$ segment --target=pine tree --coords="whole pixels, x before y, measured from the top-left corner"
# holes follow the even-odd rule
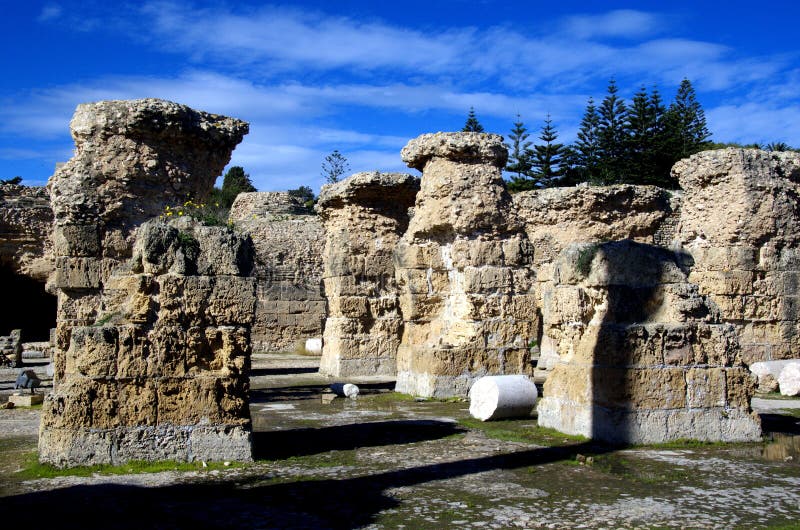
[[[676,161],[696,153],[703,149],[710,137],[710,133],[707,127],[704,112],[696,97],[694,89],[690,81],[684,77],[679,87],[675,99],[667,111],[666,122],[668,148],[672,157]]]
[[[665,169],[663,148],[664,138],[664,119],[665,109],[658,91],[654,88],[648,96],[644,86],[634,96],[628,115],[628,128],[630,132],[626,157],[628,161],[628,166],[625,172],[629,182],[639,184],[650,184],[664,186],[669,184],[669,167]]]
[[[339,181],[340,179],[350,168],[348,161],[338,150],[334,150],[332,153],[326,156],[322,164],[322,172],[321,174],[327,183],[334,183]]]
[[[539,187],[549,187],[554,185],[564,174],[564,169],[562,166],[562,161],[564,153],[564,145],[559,143],[555,143],[558,137],[558,133],[552,125],[552,121],[549,113],[544,122],[539,139],[544,143],[535,145],[533,154],[532,165],[534,169],[534,174],[533,178]]]
[[[474,107],[470,107],[468,117],[463,128],[461,132],[484,132],[484,129],[477,119],[474,109]]]
[[[257,191],[252,182],[249,174],[247,174],[241,166],[231,166],[224,176],[221,190],[215,190],[212,193],[212,200],[216,203],[223,209],[230,208],[239,193]]]
[[[530,188],[526,182],[532,177],[531,154],[531,148],[532,142],[526,140],[530,136],[519,114],[517,114],[517,121],[513,123],[514,127],[509,134],[510,144],[505,144],[510,153],[508,162],[505,169],[507,171],[516,174],[512,176],[508,186],[510,191],[520,191]]]
[[[566,179],[572,184],[596,179],[599,163],[599,116],[593,98],[589,96],[574,146],[568,151],[569,167],[566,174]]]
[[[609,83],[606,96],[599,107],[598,142],[600,159],[598,173],[595,177],[603,184],[610,184],[627,181],[626,167],[627,163],[626,154],[628,147],[628,110],[623,100],[617,96],[618,90],[615,80],[612,79]]]

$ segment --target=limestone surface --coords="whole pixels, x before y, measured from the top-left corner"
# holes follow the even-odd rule
[[[507,155],[500,136],[480,133],[438,133],[413,139],[401,152],[408,165],[424,170],[410,225],[395,249],[396,274],[404,325],[397,360],[397,391],[420,396],[466,396],[474,380],[482,376],[500,374],[529,374],[532,370],[529,345],[537,336],[538,321],[532,264],[533,251],[502,179],[502,171]]]
[[[323,283],[328,305],[324,331],[320,372],[329,376],[392,375],[396,372],[396,358],[403,322],[400,312],[393,254],[396,244],[408,226],[410,209],[419,188],[419,180],[407,174],[368,172],[356,174],[340,182],[323,186],[316,208],[325,226],[325,234]]]
[[[250,234],[255,246],[255,272],[258,300],[252,334],[253,351],[258,352],[292,351],[311,337],[321,337],[325,318],[325,299],[322,292],[322,283],[324,236],[322,221],[301,203],[286,192],[254,192],[239,194],[231,208],[230,219],[238,229]]]
[[[778,381],[780,393],[785,396],[796,396],[800,395],[800,361],[794,361],[787,364],[781,371],[778,377]]]
[[[735,327],[721,322],[717,308],[686,278],[691,256],[648,245],[626,241],[598,244],[575,244],[561,253],[554,268],[553,280],[544,293],[542,350],[553,349],[558,360],[544,387],[544,396],[538,404],[538,425],[606,441],[629,443],[657,443],[684,438],[719,441],[755,441],[760,439],[760,422],[749,406],[756,382],[743,363]]]
[[[112,270],[130,258],[137,227],[145,221],[163,213],[166,206],[177,206],[188,200],[202,200],[210,191],[216,178],[230,159],[231,152],[248,131],[248,124],[235,119],[201,112],[179,104],[155,99],[105,101],[79,105],[69,126],[76,146],[73,158],[58,168],[47,184],[54,218],[52,238],[56,271],[49,280],[49,288],[58,294],[55,366],[55,385],[63,377],[66,351],[69,347],[71,327],[89,325],[96,320],[102,287]]]
[[[699,285],[701,293],[707,294],[719,308],[722,320],[736,325],[742,348],[743,360],[747,363],[800,357],[800,314],[797,309],[800,298],[800,204],[800,154],[795,152],[769,152],[752,149],[731,149],[701,152],[677,163],[672,169],[685,193],[676,241],[693,258],[694,264],[688,280]]]
[[[15,272],[45,282],[54,269],[54,261],[52,243],[50,236],[53,220],[53,214],[50,205],[50,199],[46,187],[31,187],[9,184],[0,184],[0,263]]]
[[[140,226],[132,259],[105,279],[97,319],[92,325],[72,327],[63,376],[56,391],[45,400],[39,438],[40,460],[60,467],[80,465],[117,464],[132,460],[251,460],[248,380],[250,361],[250,330],[256,300],[254,278],[248,277],[252,268],[253,247],[249,238],[220,227],[205,227],[187,217],[166,223],[157,219]]]

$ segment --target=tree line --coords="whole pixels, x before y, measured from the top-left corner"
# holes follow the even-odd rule
[[[548,113],[536,142],[531,140],[529,131],[518,114],[508,137],[509,159],[505,169],[511,176],[508,185],[512,192],[556,186],[569,186],[584,182],[602,185],[623,183],[656,185],[666,188],[678,188],[678,183],[670,174],[671,167],[679,160],[703,150],[739,144],[712,144],[703,109],[697,100],[695,91],[689,79],[683,79],[672,102],[667,106],[657,89],[647,90],[642,86],[629,103],[621,98],[615,80],[610,81],[605,96],[598,106],[590,96],[587,103],[575,141],[569,146],[558,142],[558,133]],[[474,109],[470,109],[463,131],[483,132],[483,128],[478,121]],[[777,151],[793,149],[784,143],[776,142],[765,145],[753,144],[747,146]]]

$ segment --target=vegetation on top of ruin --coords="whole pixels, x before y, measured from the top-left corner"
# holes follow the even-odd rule
[[[479,122],[475,112],[474,107],[470,107],[470,110],[466,121],[464,126],[460,132],[484,132],[484,128]]]
[[[609,83],[606,96],[598,106],[590,96],[574,143],[566,146],[557,142],[558,133],[548,113],[541,131],[538,144],[528,141],[530,135],[519,114],[508,137],[509,160],[505,169],[512,174],[508,187],[512,192],[556,186],[569,186],[584,182],[603,185],[618,184],[649,184],[671,189],[679,187],[677,181],[670,173],[671,166],[679,160],[709,148],[711,134],[707,127],[704,113],[689,79],[682,80],[672,104],[665,105],[658,90],[654,88],[649,92],[642,86],[628,105],[620,96],[616,82],[612,79]],[[771,144],[776,150],[789,148],[784,144]]]
[[[325,182],[329,184],[337,182],[351,169],[346,157],[341,154],[338,150],[335,150],[326,156],[322,164],[321,171],[321,175],[325,180]]]

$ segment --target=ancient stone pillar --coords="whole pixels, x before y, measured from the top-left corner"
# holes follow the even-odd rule
[[[97,320],[92,326],[73,326],[63,374],[58,389],[45,400],[39,438],[39,460],[61,467],[100,464],[118,464],[133,460],[167,460],[190,461],[251,460],[250,423],[247,394],[250,359],[250,329],[255,309],[255,279],[249,276],[254,258],[251,239],[226,228],[204,226],[185,216],[168,222],[157,219],[144,223],[137,232],[133,258],[104,279]]]
[[[722,320],[737,325],[744,363],[800,357],[800,226],[800,153],[731,149],[702,152],[675,164],[673,171],[685,193],[675,244],[692,256],[694,262],[689,280],[699,285],[701,294],[707,294],[719,308]]]
[[[392,256],[397,242],[408,226],[408,211],[419,188],[419,180],[410,175],[372,172],[356,174],[343,181],[323,187],[316,206],[325,228],[325,237],[323,282],[328,305],[320,372],[332,376],[393,375],[396,370],[396,356],[402,326]]]
[[[556,261],[552,282],[543,294],[544,337],[558,353],[560,359],[548,377],[538,407],[538,425],[611,442],[636,443],[656,443],[679,439],[718,441],[757,441],[761,434],[759,418],[750,410],[750,399],[754,391],[754,382],[742,360],[734,326],[721,323],[715,307],[685,276],[692,257],[654,246],[625,242],[575,244],[564,250]]]
[[[231,152],[247,132],[249,126],[242,121],[197,111],[175,103],[154,99],[126,101],[104,101],[78,106],[69,126],[76,146],[74,157],[57,170],[48,183],[54,219],[52,236],[55,259],[55,272],[50,279],[50,287],[58,296],[55,366],[56,385],[65,372],[65,353],[69,346],[72,327],[92,324],[96,320],[102,286],[112,269],[129,258],[136,228],[144,221],[164,213],[165,206],[182,204],[189,199],[202,200],[210,191],[216,178],[230,159]]]
[[[54,218],[53,237],[55,271],[48,282],[58,295],[55,365],[55,393],[45,402],[40,439],[40,459],[60,465],[123,461],[128,459],[189,458],[193,455],[222,453],[187,450],[186,440],[192,440],[193,424],[229,425],[228,420],[205,414],[205,404],[227,395],[246,396],[242,385],[229,387],[216,377],[198,378],[191,383],[153,383],[158,377],[183,377],[187,371],[220,370],[216,352],[231,349],[229,342],[245,340],[241,330],[226,328],[230,322],[225,314],[207,324],[219,328],[217,338],[205,337],[215,345],[202,346],[204,321],[176,322],[151,320],[151,310],[188,297],[201,305],[208,302],[211,280],[196,281],[207,289],[201,293],[186,293],[166,277],[163,284],[129,267],[136,231],[144,221],[164,213],[165,207],[181,205],[188,200],[203,201],[248,128],[246,122],[200,112],[182,105],[154,99],[128,101],[108,101],[78,106],[70,125],[76,148],[75,157],[57,170],[48,183]],[[176,235],[183,245],[174,246],[174,236],[155,242],[156,254],[180,248],[186,267],[179,274],[195,277],[240,276],[245,269],[218,269],[204,264],[218,256],[213,245],[205,245],[209,253],[189,258],[197,250],[193,234]],[[141,309],[135,316],[121,317],[111,294],[122,289],[131,302],[120,303]],[[206,439],[199,432],[196,447],[213,446],[214,432],[228,432],[241,441],[240,431],[208,431]],[[225,301],[230,308],[248,308],[249,299]],[[119,288],[119,274],[108,283],[116,269],[134,285]],[[237,291],[222,282],[215,287],[223,293],[245,292],[244,286]],[[188,327],[200,328],[186,345]],[[186,360],[188,355],[200,355],[197,366]],[[243,327],[247,324],[240,318],[235,326]],[[167,322],[176,328],[167,332]]]
[[[395,250],[395,263],[404,327],[397,358],[397,391],[420,396],[466,396],[472,382],[478,377],[494,374],[530,374],[533,368],[530,362],[530,347],[537,336],[538,321],[532,269],[532,247],[514,211],[502,177],[507,153],[500,136],[476,133],[438,133],[423,135],[411,141],[401,152],[406,165],[423,171],[421,187],[408,229]]]
[[[325,316],[325,299],[322,292],[322,250],[324,246],[324,232],[321,220],[301,203],[286,192],[239,193],[231,209],[230,219],[239,228],[252,236],[256,253],[256,264],[254,274],[257,280],[257,294],[258,300],[252,334],[253,352],[269,352],[292,351],[302,346],[308,338],[321,338]]]

